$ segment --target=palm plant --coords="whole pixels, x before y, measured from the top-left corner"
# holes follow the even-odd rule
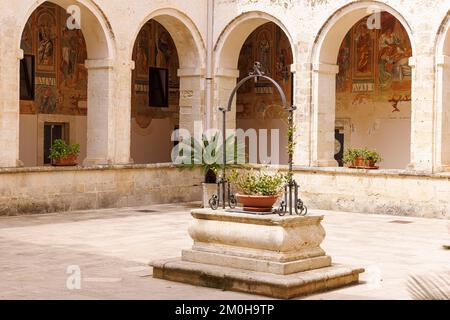
[[[206,183],[215,183],[217,179],[217,175],[223,164],[223,145],[226,147],[227,157],[225,165],[227,167],[240,164],[245,161],[245,157],[244,146],[237,143],[234,135],[230,135],[223,144],[221,136],[219,132],[211,137],[209,137],[203,133],[201,140],[194,138],[184,140],[180,143],[179,148],[180,163],[176,163],[182,168],[186,168],[193,169],[201,166]]]
[[[414,275],[410,277],[407,283],[407,288],[413,299],[418,300],[450,300],[450,270],[434,273],[427,275]]]

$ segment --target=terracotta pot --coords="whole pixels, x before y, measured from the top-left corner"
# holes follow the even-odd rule
[[[78,165],[78,159],[77,155],[72,155],[62,158],[54,159],[52,165],[55,166],[74,166]]]
[[[366,159],[365,161],[364,157],[357,157],[357,158],[353,160],[353,166],[356,167],[365,167],[366,165]]]
[[[280,195],[270,196],[247,195],[236,194],[238,202],[242,204],[245,211],[256,212],[271,212],[275,203],[276,203]]]
[[[372,160],[366,160],[366,166],[372,168],[376,167],[376,163]]]

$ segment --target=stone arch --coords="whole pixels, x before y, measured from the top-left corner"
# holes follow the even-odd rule
[[[272,15],[259,11],[251,11],[243,13],[228,23],[219,36],[214,47],[215,75],[216,89],[217,87],[215,106],[226,106],[232,90],[236,84],[237,78],[245,76],[246,72],[251,69],[251,65],[255,57],[248,59],[240,59],[243,48],[253,42],[250,46],[255,47],[256,36],[264,34],[274,42],[277,38],[274,34],[281,34],[280,38],[285,45],[290,47],[288,54],[289,58],[288,66],[284,76],[279,78],[274,73],[270,75],[277,78],[287,94],[293,91],[295,79],[291,73],[295,71],[296,61],[296,47],[290,33],[282,22]],[[250,161],[264,163],[270,158],[270,163],[275,165],[287,163],[286,148],[285,141],[288,133],[287,124],[287,114],[277,99],[278,95],[263,94],[257,95],[255,89],[250,86],[242,87],[236,96],[232,108],[232,112],[227,114],[227,127],[239,129],[248,132],[249,129],[256,129],[257,134],[258,146],[255,150],[259,153],[269,152],[270,156],[265,160],[261,154],[250,157]],[[217,109],[212,112],[217,127],[220,127]],[[265,131],[269,136],[266,142],[261,135]],[[275,52],[274,48],[270,48],[270,58]],[[275,66],[269,63],[274,69],[270,71],[275,71]],[[259,89],[272,90],[268,87]],[[279,139],[276,144],[271,141]],[[263,64],[263,68],[269,67]]]
[[[316,37],[311,50],[311,57],[310,57],[312,73],[311,101],[312,109],[310,129],[310,164],[313,166],[336,166],[337,163],[334,158],[335,142],[335,136],[336,76],[339,72],[339,67],[337,63],[340,46],[346,35],[357,22],[366,17],[376,12],[387,12],[397,19],[407,33],[411,47],[413,57],[416,51],[412,29],[404,17],[397,11],[391,7],[381,2],[375,1],[362,1],[351,3],[340,8],[331,15],[322,27]]]
[[[116,47],[115,44],[115,37],[110,23],[101,8],[92,0],[80,0],[76,1],[72,0],[40,0],[32,2],[34,3],[28,8],[27,12],[21,21],[20,26],[21,31],[17,38],[17,48],[20,48],[21,35],[29,18],[35,10],[45,2],[51,2],[65,9],[72,5],[76,5],[80,7],[81,11],[81,29],[85,38],[88,55],[88,59],[92,60],[107,59],[114,59]]]
[[[178,75],[177,83],[169,87],[170,97],[166,112],[152,108],[146,115],[147,120],[152,118],[152,112],[159,112],[159,119],[145,122],[140,126],[146,126],[146,132],[136,127],[139,125],[136,111],[138,107],[142,110],[145,98],[145,94],[139,93],[140,97],[139,106],[136,102],[137,93],[133,85],[131,98],[132,106],[135,116],[131,118],[131,152],[135,162],[145,163],[170,162],[171,150],[173,144],[170,140],[170,135],[176,128],[189,130],[192,134],[195,123],[203,123],[204,97],[204,75],[206,51],[203,39],[196,25],[190,17],[178,10],[171,8],[164,8],[153,11],[142,19],[133,34],[129,54],[130,60],[133,60],[133,51],[137,42],[140,41],[140,32],[150,24],[154,26],[159,25],[170,35],[170,45],[175,47],[178,59],[168,66],[170,74],[169,79],[174,79]],[[153,146],[158,139],[164,138],[164,143],[158,144],[160,148],[158,154],[147,152],[141,147],[143,141]],[[160,132],[164,132],[163,138],[154,128],[158,126],[162,128]],[[174,97],[174,90],[179,91],[179,98]],[[152,66],[157,67],[159,62],[155,62]],[[132,73],[136,76],[136,70]],[[135,63],[136,68],[140,65]],[[173,71],[177,73],[173,76]]]
[[[39,0],[33,2],[24,12],[20,19],[20,32],[17,37],[16,45],[19,50],[19,61],[24,53],[20,49],[22,33],[28,21],[34,12],[45,3],[50,3],[65,10],[74,5],[80,9],[80,27],[86,46],[87,59],[85,65],[87,72],[87,111],[86,124],[82,125],[88,133],[75,133],[78,138],[86,142],[86,158],[84,163],[88,165],[114,163],[116,162],[114,146],[115,140],[113,136],[114,127],[111,122],[113,105],[112,73],[116,54],[116,45],[114,32],[108,19],[100,7],[92,0]],[[42,127],[47,120],[38,119],[38,150],[43,143],[41,135],[44,129]],[[71,133],[74,133],[72,120],[67,117],[56,117],[59,121],[70,122]],[[42,152],[38,151],[37,163],[41,163]],[[19,133],[17,133],[17,149],[19,149]],[[15,68],[15,74],[19,73],[18,62]],[[18,119],[19,117],[19,101],[17,101]],[[43,117],[50,120],[54,117]],[[18,165],[22,165],[21,160]]]
[[[152,12],[143,19],[139,24],[137,28],[133,33],[129,56],[131,60],[133,47],[139,33],[143,26],[149,21],[153,19],[159,23],[167,29],[174,41],[179,55],[181,69],[201,69],[205,66],[206,52],[205,45],[202,37],[195,23],[185,14],[178,10],[170,8],[159,9]]]
[[[411,44],[413,52],[413,56],[416,51],[412,29],[404,17],[396,10],[384,3],[376,1],[362,1],[348,4],[334,12],[321,28],[314,42],[311,58],[312,63],[324,63],[335,64],[337,59],[339,48],[345,36],[352,26],[361,19],[371,14],[370,7],[379,8],[378,10],[387,12],[394,16],[402,25],[408,34]]]
[[[435,122],[436,126],[435,135],[434,166],[437,171],[450,171],[450,10],[446,15],[446,16],[439,29],[436,38],[436,46],[435,50],[436,62],[436,88],[435,97],[436,103]]]
[[[259,11],[252,11],[243,13],[229,22],[225,28],[221,32],[219,37],[214,46],[215,60],[216,69],[236,69],[240,50],[245,41],[253,31],[262,25],[268,22],[272,22],[279,26],[290,41],[293,52],[294,61],[293,66],[296,62],[296,46],[290,33],[284,24],[277,18],[267,13]]]

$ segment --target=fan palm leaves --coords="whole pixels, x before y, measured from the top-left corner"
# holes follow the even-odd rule
[[[211,136],[203,134],[201,140],[192,137],[189,139],[184,139],[180,144],[177,151],[178,156],[175,164],[182,166],[180,167],[194,168],[199,166],[202,167],[204,175],[211,170],[217,173],[222,166],[223,162],[224,145],[226,149],[226,166],[241,164],[245,163],[245,146],[236,142],[236,138],[235,135],[229,135],[223,144],[222,142],[222,138],[219,132],[218,132]]]
[[[450,270],[446,270],[438,273],[434,273],[427,275],[414,275],[410,277],[407,283],[407,287],[409,292],[413,299],[418,300],[450,300]]]

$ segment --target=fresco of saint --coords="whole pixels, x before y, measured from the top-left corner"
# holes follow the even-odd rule
[[[360,22],[356,28],[355,38],[356,60],[356,74],[360,76],[364,76],[368,77],[372,76],[372,67],[373,47],[373,43],[370,31],[368,30],[366,22],[364,21]]]
[[[39,17],[38,30],[38,65],[45,66],[54,66],[54,61],[55,57],[54,52],[54,38],[53,31],[55,27],[54,20],[49,14],[45,13]]]

